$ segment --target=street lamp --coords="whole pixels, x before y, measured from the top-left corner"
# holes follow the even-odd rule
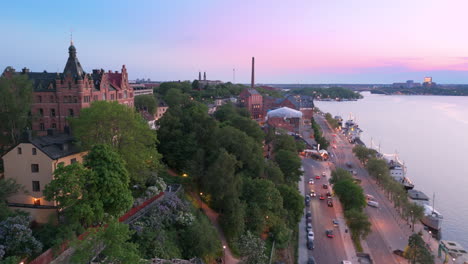
[[[430,230],[428,231],[429,235],[427,243],[428,245],[430,241],[431,235],[432,232]],[[430,246],[431,245],[429,245],[429,246]]]
[[[200,207],[203,212],[203,202],[201,197],[203,196],[203,192],[198,193],[200,194],[199,199],[200,197]]]

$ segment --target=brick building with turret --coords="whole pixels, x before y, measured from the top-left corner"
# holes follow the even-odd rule
[[[127,71],[124,64],[120,72],[116,71],[93,70],[92,73],[85,73],[76,55],[76,49],[72,41],[69,50],[69,56],[66,64],[63,73],[31,72],[27,68],[23,68],[21,72],[17,72],[11,67],[7,67],[3,73],[7,78],[16,75],[27,75],[32,82],[33,86],[33,100],[31,111],[33,117],[32,130],[38,131],[38,135],[45,135],[47,130],[50,129],[61,131],[66,131],[68,126],[67,117],[78,117],[82,108],[89,107],[92,102],[97,101],[115,101],[133,107],[134,103],[134,94],[133,89],[129,84]]]

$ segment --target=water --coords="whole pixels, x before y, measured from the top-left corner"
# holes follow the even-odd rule
[[[415,185],[415,189],[420,190],[430,197],[435,193],[435,207],[444,217],[442,229],[442,239],[458,241],[468,250],[468,97],[440,96],[399,96],[375,95],[365,92],[364,99],[348,102],[332,102],[318,101],[314,103],[324,112],[330,112],[333,116],[340,115],[345,121],[352,114],[362,130],[361,139],[369,148],[372,137],[375,146],[380,145],[382,153],[391,154],[397,152],[400,160],[404,161],[407,167],[407,175]]]

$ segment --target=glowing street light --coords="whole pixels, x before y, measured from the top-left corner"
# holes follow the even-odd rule
[[[182,176],[183,177],[188,177],[188,174],[187,173],[183,173]]]

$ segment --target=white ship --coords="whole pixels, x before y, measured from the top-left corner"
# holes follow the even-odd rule
[[[387,161],[389,168],[390,172],[390,176],[396,181],[402,184],[406,190],[410,190],[414,188],[414,185],[408,177],[406,177],[406,167],[403,162],[401,162],[396,154],[389,155],[387,154],[383,154],[384,159]]]
[[[429,203],[429,197],[420,191],[412,190],[407,193],[412,202],[416,203],[424,208],[424,217],[420,220],[423,224],[434,230],[440,230],[442,226],[443,217],[441,213],[435,210],[434,206],[435,194],[433,198],[433,203],[432,207]]]

